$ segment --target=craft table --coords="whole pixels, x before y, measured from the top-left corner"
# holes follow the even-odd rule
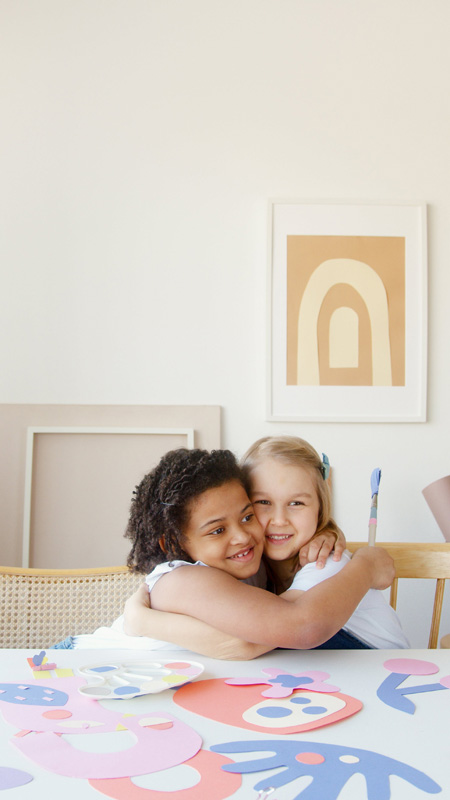
[[[0,650],[0,769],[13,768],[33,776],[28,783],[7,788],[0,775],[0,797],[5,800],[52,798],[64,800],[97,799],[110,796],[130,800],[218,800],[229,796],[239,800],[256,800],[265,796],[256,786],[267,788],[282,782],[267,797],[271,800],[424,800],[434,794],[442,800],[450,800],[450,650],[356,651],[276,651],[249,662],[211,660],[187,651],[152,651],[145,655],[148,661],[200,662],[205,670],[198,678],[182,687],[130,699],[94,700],[68,688],[71,678],[56,676],[36,682],[27,660],[38,651]],[[92,752],[100,769],[120,770],[121,759],[136,743],[135,730],[154,737],[155,747],[144,740],[144,755],[137,750],[134,763],[147,764],[155,771],[132,778],[94,779],[57,774],[56,769],[80,772],[80,764],[92,762]],[[143,659],[143,651],[81,650],[48,650],[49,659],[79,678],[79,668],[87,664],[110,664]],[[37,684],[51,688],[52,695],[65,687],[70,699],[50,713],[42,714],[43,703],[32,705],[32,692]],[[227,763],[240,769],[260,758],[259,764],[243,774],[226,772],[220,767]],[[46,769],[43,765],[55,744],[62,755]],[[160,771],[166,758],[188,762]],[[248,680],[248,686],[224,684],[225,677]],[[92,725],[105,729],[102,714],[111,732],[91,733]],[[16,714],[22,714],[21,725],[30,732],[20,735]],[[40,715],[46,717],[44,732],[38,733]],[[65,721],[70,723],[63,735],[57,726]],[[277,767],[260,769],[271,759]],[[28,708],[19,705],[25,696]],[[286,781],[286,766],[292,780]]]

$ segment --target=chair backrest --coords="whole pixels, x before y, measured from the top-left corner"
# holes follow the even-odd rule
[[[431,621],[428,648],[437,648],[445,580],[450,578],[450,543],[421,543],[379,542],[378,545],[386,549],[394,560],[396,572],[396,576],[391,587],[390,604],[395,610],[397,602],[398,578],[404,578],[434,579],[436,583],[433,611]],[[367,542],[347,542],[347,549],[353,553],[359,548],[367,545]]]
[[[125,600],[131,595],[143,580],[143,576],[133,573],[125,566],[68,570],[0,567],[0,648],[49,648],[69,635],[93,632],[102,625],[109,625],[122,613]]]

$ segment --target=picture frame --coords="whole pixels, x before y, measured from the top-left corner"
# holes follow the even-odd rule
[[[425,203],[335,201],[269,200],[267,306],[267,420],[274,421],[384,422],[426,422],[427,316],[427,232]]]

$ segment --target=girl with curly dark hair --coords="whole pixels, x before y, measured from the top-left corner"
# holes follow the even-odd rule
[[[184,448],[168,452],[153,471],[146,475],[134,491],[128,524],[125,535],[133,543],[127,563],[134,572],[148,573],[163,562],[179,560],[189,563],[199,560],[228,572],[241,579],[249,578],[259,570],[262,551],[262,533],[254,515],[252,506],[244,488],[242,472],[230,450],[218,450],[210,452],[198,449],[190,450]],[[229,536],[224,536],[222,518],[218,518],[216,508],[220,497],[228,498],[229,494],[238,496],[237,519]],[[212,519],[198,538],[193,531],[192,516],[196,514],[199,506],[211,509]]]

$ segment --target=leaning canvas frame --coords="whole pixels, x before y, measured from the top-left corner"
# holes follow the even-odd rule
[[[427,293],[427,257],[426,206],[420,203],[402,204],[371,202],[271,200],[269,205],[268,283],[267,370],[267,419],[274,421],[421,422],[426,420]],[[299,366],[297,361],[296,385],[287,379],[288,367],[287,292],[288,238],[291,253],[293,242],[312,242],[313,264],[315,242],[325,242],[326,246],[339,240],[325,237],[346,237],[345,241],[365,242],[369,248],[370,263],[370,242],[400,242],[404,253],[404,287],[402,292],[404,311],[404,375],[402,385],[320,385],[320,378],[314,386],[306,375],[306,383],[298,384]],[[363,286],[354,285],[345,277],[339,276],[339,283],[358,295],[368,321],[366,327],[374,329],[374,318],[378,325],[378,332],[372,331],[372,381],[376,360],[383,362],[373,351],[373,347],[389,346],[389,300],[382,281],[369,264],[353,260],[353,265],[360,265],[368,280]],[[323,269],[319,254],[318,264],[322,271],[313,268],[320,277],[316,284],[308,278],[308,293],[303,291],[305,313],[295,329],[299,359],[301,342],[314,345],[318,362],[317,325],[322,302],[328,291],[334,287],[330,268],[341,267],[337,259],[326,259]],[[375,294],[378,298],[373,318],[370,306]],[[328,333],[328,345],[330,353],[334,342]],[[342,262],[341,238],[338,249]],[[367,285],[373,287],[365,298]],[[290,342],[293,329],[291,317]],[[385,325],[378,324],[381,316]]]
[[[89,427],[45,426],[33,427],[27,427],[26,451],[23,534],[22,545],[22,567],[28,568],[30,559],[31,517],[33,482],[33,461],[35,436],[39,434],[47,434],[51,435],[58,434],[88,434],[94,436],[114,434],[115,435],[152,436],[156,435],[173,436],[182,435],[186,437],[186,446],[191,450],[194,446],[194,440],[195,432],[193,428],[184,428],[154,427],[150,428]]]

